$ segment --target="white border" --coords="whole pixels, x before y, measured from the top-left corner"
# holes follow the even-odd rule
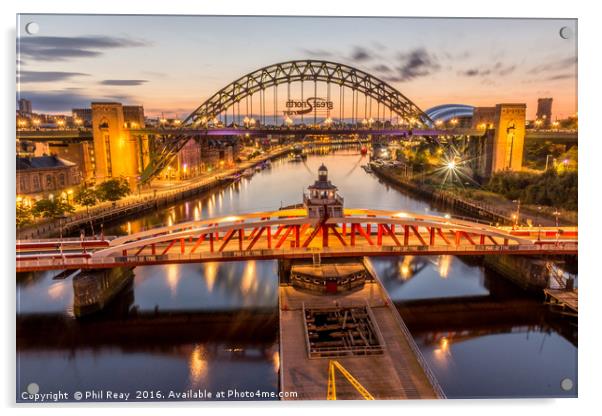
[[[521,0],[506,0],[502,2],[433,0],[421,2],[374,0],[367,1],[281,0],[246,1],[240,0],[204,2],[188,0],[147,1],[107,0],[100,1],[36,0],[13,1],[11,5],[4,0],[0,16],[3,32],[3,52],[2,79],[5,93],[1,105],[3,171],[2,190],[3,201],[1,205],[4,236],[1,251],[4,261],[2,301],[6,334],[2,347],[1,406],[12,407],[8,413],[31,413],[32,409],[24,406],[14,407],[14,318],[15,306],[14,259],[11,255],[14,244],[14,208],[11,202],[14,197],[14,163],[15,31],[16,13],[102,13],[135,14],[219,14],[302,15],[374,15],[464,17],[551,17],[579,19],[579,52],[580,182],[580,285],[581,302],[579,360],[579,399],[551,400],[491,400],[469,401],[369,403],[360,402],[338,403],[332,409],[330,403],[316,402],[299,404],[213,403],[183,403],[159,405],[129,405],[123,410],[114,405],[69,406],[65,409],[54,405],[43,408],[44,414],[127,414],[138,413],[164,415],[168,412],[188,413],[223,412],[235,414],[264,414],[268,412],[304,415],[325,409],[330,412],[361,414],[372,412],[419,412],[423,414],[502,415],[527,411],[549,415],[590,413],[602,396],[599,392],[601,368],[600,309],[595,307],[600,304],[602,274],[596,256],[602,256],[596,244],[596,236],[602,236],[599,209],[602,202],[600,181],[602,146],[602,133],[593,131],[602,111],[600,88],[600,45],[602,23],[595,2],[571,2],[552,0],[533,2]]]

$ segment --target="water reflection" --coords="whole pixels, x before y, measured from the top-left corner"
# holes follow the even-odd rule
[[[19,385],[22,389],[33,379],[49,389],[151,389],[204,387],[218,389],[231,388],[277,390],[280,361],[277,345],[277,313],[278,291],[277,263],[273,261],[241,262],[150,266],[135,268],[133,286],[114,301],[103,316],[74,324],[72,316],[73,292],[71,279],[54,280],[55,272],[22,274],[17,279]],[[466,397],[560,395],[558,377],[571,377],[576,382],[577,327],[548,312],[547,308],[498,276],[486,271],[478,258],[442,256],[373,257],[372,264],[449,397]],[[323,162],[328,166],[330,179],[339,187],[349,207],[367,206],[404,212],[439,212],[436,206],[395,190],[355,166],[367,162],[356,148],[320,155],[310,155],[304,163],[289,163],[285,160],[275,161],[272,168],[213,193],[105,226],[105,235],[119,235],[188,220],[273,209],[300,202],[303,187],[314,180],[318,166]]]

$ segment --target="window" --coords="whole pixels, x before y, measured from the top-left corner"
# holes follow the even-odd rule
[[[38,175],[36,174],[34,174],[33,177],[33,191],[36,192],[40,190],[40,179]]]
[[[47,189],[52,187],[53,183],[52,176],[48,174],[47,176],[46,174],[46,187]]]
[[[63,173],[62,172],[59,176],[59,185],[62,187],[66,186],[65,185],[65,174]]]
[[[105,142],[106,158],[106,162],[107,172],[108,176],[112,176],[112,168],[111,157],[110,140],[109,135],[105,135],[104,138]]]
[[[25,176],[23,174],[20,178],[20,193],[27,193],[29,190],[27,185],[27,181]]]

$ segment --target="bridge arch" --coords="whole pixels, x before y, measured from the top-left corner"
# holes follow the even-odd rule
[[[316,98],[317,83],[326,83],[328,87],[328,100],[330,96],[330,85],[338,86],[342,99],[340,104],[341,122],[345,119],[344,107],[345,99],[344,94],[345,88],[352,89],[352,124],[358,126],[360,109],[358,105],[360,92],[364,97],[363,123],[366,123],[367,103],[368,98],[376,101],[378,108],[377,113],[379,119],[382,109],[383,121],[386,117],[385,110],[389,110],[390,119],[395,113],[396,121],[411,128],[424,128],[432,125],[432,119],[413,102],[390,84],[362,70],[342,63],[320,60],[294,60],[274,64],[260,68],[241,77],[222,88],[206,100],[186,118],[177,131],[171,133],[172,137],[163,144],[141,174],[141,183],[147,182],[169,164],[178,152],[192,137],[186,130],[204,131],[216,127],[215,119],[222,114],[227,118],[229,108],[233,111],[245,99],[259,93],[265,107],[265,90],[285,84],[301,83],[301,102],[308,98]],[[307,81],[314,83],[313,93],[303,97],[303,84]],[[286,91],[290,96],[290,87]],[[370,104],[370,115],[372,110]]]
[[[245,98],[268,88],[284,84],[308,81],[334,84],[340,87],[347,87],[375,100],[390,110],[407,123],[419,127],[423,127],[432,122],[427,114],[394,87],[382,80],[360,69],[348,65],[330,61],[316,60],[294,60],[270,65],[256,70],[241,77],[219,90],[203,103],[185,119],[184,124],[191,124],[201,126],[208,123],[218,115]]]

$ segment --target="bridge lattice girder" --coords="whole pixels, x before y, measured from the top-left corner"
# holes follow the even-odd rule
[[[247,97],[271,87],[296,82],[308,81],[329,83],[350,88],[376,100],[404,120],[414,119],[416,127],[424,127],[433,121],[421,109],[399,91],[387,83],[359,69],[343,64],[328,61],[314,60],[297,60],[275,64],[262,68],[241,77],[217,92],[202,104],[182,122],[181,132],[166,142],[142,173],[141,179],[143,183],[148,181],[168,165],[173,159],[177,153],[190,139],[185,130],[191,128],[197,129],[207,125],[212,119]]]
[[[153,229],[109,240],[87,242],[88,252],[84,250],[84,242],[70,241],[67,247],[73,250],[81,249],[85,252],[64,252],[58,248],[61,244],[55,240],[26,242],[17,242],[17,271],[81,268],[93,268],[186,262],[223,261],[238,259],[268,259],[286,257],[306,257],[318,253],[327,256],[348,256],[406,254],[577,254],[577,228],[571,227],[560,230],[553,228],[539,228],[515,230],[472,222],[426,215],[377,210],[345,209],[345,216],[324,221],[307,217],[304,209],[290,209],[192,221]]]

